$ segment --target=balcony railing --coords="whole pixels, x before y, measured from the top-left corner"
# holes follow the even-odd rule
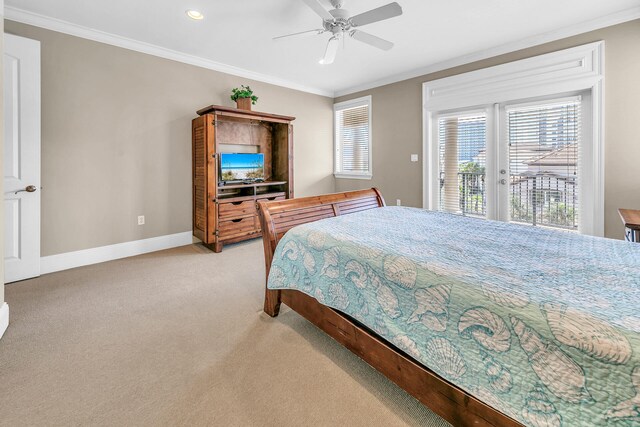
[[[459,198],[459,204],[458,208],[460,213],[464,215],[481,216],[486,216],[486,201],[485,174],[482,172],[458,172]],[[440,205],[443,205],[444,172],[440,173]]]
[[[578,203],[577,180],[575,175],[566,176],[547,173],[524,173],[519,175],[511,175],[510,186],[510,215],[511,221],[571,230],[578,230]]]
[[[510,199],[509,210],[511,221],[530,224],[536,226],[543,226],[573,230],[577,230],[578,223],[577,210],[578,206],[576,176],[566,176],[549,173],[526,173],[510,175],[509,184],[509,191]],[[485,174],[480,172],[458,172],[459,194],[459,214],[475,216],[486,216],[486,191]],[[440,201],[441,207],[443,202],[444,172],[440,175]]]
[[[486,214],[486,200],[485,177],[485,173],[474,173],[462,172],[458,174],[460,202],[460,209],[464,215],[485,216]]]

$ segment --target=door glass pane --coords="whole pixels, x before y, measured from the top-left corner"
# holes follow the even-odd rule
[[[509,203],[510,221],[515,222],[577,231],[579,210],[578,189],[578,171],[581,118],[579,98],[573,100],[507,109],[510,177],[509,184]]]
[[[450,212],[475,216],[486,216],[486,196],[485,177],[486,155],[486,114],[468,114],[452,117],[443,117],[438,119],[440,176],[439,209]]]

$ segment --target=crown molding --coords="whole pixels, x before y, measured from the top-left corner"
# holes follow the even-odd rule
[[[22,23],[102,43],[163,58],[240,77],[300,91],[333,98],[334,92],[310,86],[303,85],[284,79],[252,71],[173,50],[94,29],[38,14],[11,6],[5,6],[4,11],[5,19]]]
[[[421,68],[387,77],[382,79],[336,91],[335,98],[340,97],[402,81],[463,65],[547,43],[630,21],[640,18],[640,6],[639,6],[571,26],[541,34],[466,55],[461,56]]]
[[[420,68],[333,92],[328,90],[303,85],[273,76],[263,74],[184,53],[93,29],[31,12],[11,6],[5,6],[4,13],[6,19],[55,31],[175,61],[283,87],[328,97],[340,97],[436,72],[550,42],[622,23],[640,18],[640,6],[567,27],[458,57]]]

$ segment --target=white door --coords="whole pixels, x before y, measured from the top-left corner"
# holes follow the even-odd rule
[[[584,218],[589,212],[582,209],[581,202],[590,195],[581,187],[585,180],[581,178],[582,166],[589,151],[590,137],[587,126],[589,121],[584,119],[582,110],[588,105],[589,93],[567,97],[556,97],[527,102],[505,104],[500,107],[501,121],[504,125],[500,145],[500,173],[499,190],[500,200],[499,219],[522,224],[592,234],[593,231],[584,226]]]
[[[437,115],[433,138],[438,141],[439,177],[434,180],[439,198],[431,203],[441,210],[465,215],[542,227],[593,234],[593,210],[583,206],[594,206],[595,200],[588,185],[588,166],[593,164],[590,113],[591,95],[585,92],[580,94],[563,94],[555,96],[495,105],[477,109],[441,113]]]
[[[4,113],[4,229],[5,283],[31,278],[40,275],[40,74],[40,42],[12,35],[5,34],[3,63],[4,67],[3,91]]]

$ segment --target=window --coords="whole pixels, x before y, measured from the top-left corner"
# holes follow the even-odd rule
[[[578,205],[579,183],[578,179],[581,126],[581,100],[580,97],[548,103],[506,107],[509,153],[509,195],[510,209],[509,216],[511,221],[533,225],[574,230],[578,230],[579,203]]]
[[[371,135],[371,97],[370,96],[339,103],[334,105],[335,140],[335,177],[340,178],[347,178],[368,179],[372,178]]]
[[[486,216],[485,174],[486,146],[486,113],[477,114],[472,114],[448,116],[440,116],[438,120],[438,130],[440,165],[440,186],[439,209],[465,215]]]

